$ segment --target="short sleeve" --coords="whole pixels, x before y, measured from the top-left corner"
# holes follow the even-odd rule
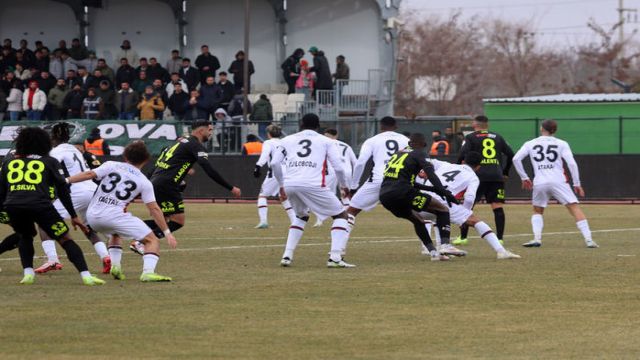
[[[143,203],[147,204],[156,201],[153,185],[152,186],[151,182],[145,179],[143,188],[142,189],[141,194],[141,198],[143,202]]]

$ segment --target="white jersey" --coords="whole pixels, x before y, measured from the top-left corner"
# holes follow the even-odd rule
[[[366,140],[362,145],[358,159],[354,169],[351,181],[351,189],[358,188],[361,177],[368,161],[372,158],[374,165],[370,180],[374,183],[382,183],[384,170],[389,159],[394,153],[407,147],[409,139],[405,136],[396,132],[391,131],[387,131],[376,135]]]
[[[88,217],[95,216],[105,217],[111,215],[116,216],[123,213],[127,205],[133,201],[139,195],[141,195],[142,201],[146,204],[156,201],[152,184],[140,170],[132,165],[122,162],[108,161],[99,167],[93,170],[97,174],[97,178],[100,182],[96,191],[91,201],[87,214]]]
[[[335,140],[338,150],[343,168],[346,175],[348,179],[350,179],[357,159],[353,150],[351,146],[339,140]],[[331,165],[328,165],[328,176],[334,176],[335,174],[332,169]]]
[[[580,186],[580,181],[578,168],[568,143],[552,136],[541,136],[525,143],[514,156],[513,161],[515,167],[522,180],[528,180],[529,178],[523,166],[522,161],[525,157],[530,157],[534,173],[534,185],[554,183],[566,183],[567,181],[563,166],[563,159],[565,160],[571,174],[574,186]]]
[[[271,166],[277,179],[281,186],[326,187],[326,167],[329,163],[334,169],[340,185],[347,186],[347,179],[343,170],[337,145],[335,141],[312,130],[304,130],[286,137],[282,140],[279,148],[271,162]]]
[[[261,167],[265,165],[270,167],[270,163],[274,156],[277,150],[281,143],[281,139],[277,138],[273,138],[265,141],[262,145],[262,151],[260,156],[256,164],[256,165]]]
[[[437,167],[435,166],[435,172],[443,185],[458,199],[464,198],[464,206],[469,209],[471,209],[475,201],[476,193],[480,183],[480,181],[473,169],[467,165],[463,165],[453,164],[442,161],[435,160],[437,163]],[[428,186],[433,184],[427,181]]]
[[[89,167],[80,151],[73,145],[67,143],[63,143],[55,147],[51,150],[50,155],[58,160],[61,164],[63,169],[66,173],[67,177],[76,175],[90,169]],[[96,188],[96,184],[91,181],[84,181],[86,182],[75,183],[71,185],[71,194],[86,191],[89,192],[94,192]]]

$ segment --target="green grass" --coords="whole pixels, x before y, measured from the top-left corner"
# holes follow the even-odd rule
[[[179,250],[169,252],[164,245],[157,272],[174,277],[174,283],[144,284],[137,281],[141,267],[141,258],[127,251],[122,261],[127,280],[120,283],[100,274],[108,283],[100,288],[84,288],[76,271],[65,258],[63,271],[36,277],[37,283],[29,288],[17,285],[21,275],[17,251],[0,256],[0,359],[25,358],[200,358],[243,359],[423,359],[427,358],[494,359],[638,358],[640,351],[640,307],[638,245],[640,207],[628,206],[584,206],[600,249],[586,249],[569,215],[559,206],[548,208],[545,231],[544,247],[526,250],[518,245],[530,239],[530,206],[507,206],[507,246],[523,256],[523,260],[498,262],[488,245],[475,237],[466,248],[470,256],[447,263],[433,263],[421,255],[410,224],[396,219],[380,208],[359,217],[350,246],[347,260],[358,265],[356,269],[325,269],[326,254],[329,249],[328,223],[321,229],[308,228],[291,269],[278,266],[287,231],[284,213],[278,205],[270,207],[272,228],[258,231],[252,228],[257,222],[254,205],[187,205],[188,225],[178,232]],[[80,241],[92,270],[98,272],[98,260],[88,242]],[[487,206],[480,206],[477,212],[493,226]],[[0,236],[8,234],[8,227],[1,227]],[[36,254],[43,253],[36,243]]]

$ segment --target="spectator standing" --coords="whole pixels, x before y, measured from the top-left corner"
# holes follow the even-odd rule
[[[69,54],[72,59],[76,61],[82,61],[88,58],[89,57],[89,53],[87,49],[81,43],[79,39],[75,38],[72,41],[71,47],[68,51]]]
[[[432,133],[432,144],[430,152],[430,156],[440,156],[449,155],[450,151],[450,145],[445,138],[443,138],[440,130],[433,130]]]
[[[259,134],[262,138],[266,138],[266,129],[269,124],[273,121],[273,109],[271,104],[268,98],[265,94],[261,94],[259,99],[253,105],[253,110],[251,114],[251,120],[258,123]]]
[[[189,102],[190,98],[189,94],[182,89],[183,87],[180,82],[172,83],[172,93],[169,98],[167,104],[172,114],[176,120],[185,120],[186,114],[188,110]]]
[[[121,86],[123,82],[127,82],[130,85],[135,81],[137,77],[135,69],[129,63],[127,58],[120,58],[120,65],[116,72],[116,86],[119,87]]]
[[[219,73],[219,81],[217,85],[220,89],[221,93],[221,101],[219,106],[223,108],[228,111],[229,104],[233,98],[235,93],[236,93],[234,85],[229,80],[228,82],[227,73],[223,71]]]
[[[3,121],[5,118],[5,114],[7,111],[8,104],[7,103],[7,95],[4,91],[4,90],[0,88],[0,121]]]
[[[221,67],[217,57],[211,54],[207,45],[203,45],[201,48],[201,53],[196,59],[196,66],[200,73],[200,80],[203,85],[209,76],[213,76],[215,78],[217,70]]]
[[[245,55],[244,51],[238,51],[235,56],[235,60],[231,64],[228,70],[229,73],[233,74],[233,82],[235,89],[234,93],[238,93],[244,86],[244,61]],[[249,60],[249,72],[248,93],[250,93],[251,87],[251,77],[255,72],[253,63]]]
[[[20,80],[14,79],[11,86],[7,99],[7,111],[9,115],[9,120],[19,120],[21,112],[23,111],[23,94]]]
[[[118,113],[118,119],[123,120],[132,120],[135,118],[137,111],[137,106],[139,102],[139,98],[138,94],[134,90],[130,88],[130,84],[126,81],[121,84],[121,88],[118,92],[116,98],[116,109]]]
[[[72,90],[67,94],[64,100],[64,107],[67,112],[66,119],[77,119],[81,118],[81,113],[84,97],[85,99],[85,93],[83,89],[79,83],[75,83]]]
[[[109,146],[105,140],[101,136],[100,130],[97,126],[91,130],[89,137],[85,140],[84,145],[85,151],[92,154],[96,156],[100,159],[104,156],[109,156],[111,155]]]
[[[3,73],[8,70],[11,69],[15,69],[15,66],[17,62],[17,59],[14,53],[12,53],[10,48],[3,47],[1,51],[0,56],[0,71]]]
[[[209,114],[205,106],[203,97],[200,94],[198,90],[191,90],[189,99],[187,107],[187,111],[185,115],[185,120],[200,120],[209,118]]]
[[[171,54],[171,58],[167,61],[166,68],[166,69],[170,74],[177,73],[179,72],[182,66],[182,58],[180,57],[179,50],[172,50]]]
[[[104,110],[104,104],[101,98],[97,96],[95,88],[90,87],[87,92],[86,96],[83,100],[83,104],[81,110],[81,118],[89,120],[93,120],[102,119],[102,115]]]
[[[39,89],[43,91],[44,91],[46,95],[56,84],[56,79],[52,77],[48,71],[43,71],[37,76],[32,78],[37,81]]]
[[[300,60],[300,74],[296,82],[296,93],[301,93],[305,95],[304,100],[309,100],[313,92],[315,83],[314,78],[314,74],[309,71],[308,61],[304,60]]]
[[[77,71],[78,68],[71,58],[68,53],[63,52],[61,55],[60,59],[61,59],[62,70],[61,72],[62,76],[66,76],[66,71],[67,73],[70,69],[71,70]]]
[[[318,47],[313,46],[308,50],[313,56],[313,67],[309,70],[315,74],[315,90],[333,90],[332,77],[328,61],[325,56],[323,51],[318,50]]]
[[[138,66],[139,62],[139,56],[136,51],[131,48],[131,44],[129,40],[124,40],[120,48],[121,50],[117,53],[115,58],[118,59],[126,58],[129,64],[133,67]]]
[[[22,54],[24,63],[23,65],[26,69],[27,68],[35,61],[35,55],[33,51],[28,48],[28,44],[27,40],[23,39],[20,42],[20,48],[18,49],[16,54]]]
[[[342,92],[342,88],[347,84],[347,82],[350,78],[350,69],[348,65],[345,61],[345,57],[343,55],[339,55],[336,59],[336,72],[332,75],[336,85],[338,92],[338,97],[341,97]]]
[[[68,70],[66,76],[66,83],[67,89],[71,90],[78,81],[77,72],[74,70]]]
[[[89,73],[93,73],[93,71],[97,68],[98,60],[96,56],[95,51],[91,50],[89,50],[88,55],[89,53],[88,58],[87,58],[81,61],[77,62],[79,64],[86,67]]]
[[[304,55],[304,49],[299,48],[294,51],[294,53],[290,56],[282,63],[281,68],[283,71],[283,75],[284,79],[288,86],[288,94],[295,93],[295,85],[299,75],[299,66],[300,61]]]
[[[164,104],[162,100],[159,95],[155,93],[152,86],[147,86],[144,91],[144,93],[137,107],[140,112],[140,120],[156,120],[157,118],[156,111],[164,111]]]
[[[149,66],[147,70],[147,75],[152,81],[157,79],[161,80],[162,84],[166,83],[169,79],[169,74],[166,69],[165,69],[158,63],[156,57],[150,58],[150,62]]]
[[[99,87],[102,82],[106,82],[109,86],[110,87],[112,86],[108,78],[102,74],[101,70],[99,69],[95,69],[92,76],[90,76],[87,83],[87,87],[94,87],[92,88],[96,89]]]
[[[260,142],[257,136],[253,134],[247,135],[245,144],[243,144],[242,149],[242,155],[253,156],[257,156],[261,155],[262,149],[262,142]]]
[[[16,76],[14,72],[9,71],[4,73],[0,73],[1,76],[0,81],[0,88],[5,91],[4,92],[8,94],[13,86],[13,82],[16,78]]]
[[[192,91],[196,89],[200,81],[200,76],[199,72],[197,68],[191,66],[191,62],[189,58],[183,58],[182,63],[182,67],[179,73],[180,78],[184,80],[187,85],[189,90]]]
[[[174,91],[174,87],[176,83],[180,83],[181,85],[181,90],[186,93],[188,93],[189,89],[186,83],[183,79],[180,78],[179,73],[176,72],[171,74],[170,80],[168,84],[166,85],[165,90],[167,94],[170,98]]]
[[[81,86],[84,90],[88,89],[88,83],[90,79],[90,77],[88,73],[86,68],[84,66],[80,66],[79,68],[78,66],[77,78],[76,82],[81,85]]]
[[[47,71],[49,70],[49,64],[50,60],[48,56],[45,55],[46,51],[44,49],[40,49],[35,52],[35,56],[36,58],[33,65],[37,70],[42,71],[44,70]]]
[[[43,91],[39,89],[37,80],[30,80],[29,83],[29,87],[24,93],[22,102],[23,106],[23,110],[27,113],[27,120],[41,120],[43,112],[47,103],[47,96]]]
[[[162,81],[159,79],[155,79],[152,84],[154,92],[159,96],[162,101],[163,105],[163,107],[161,111],[156,110],[156,119],[161,120],[163,120],[164,116],[164,111],[166,108],[168,101],[168,97]]]
[[[15,67],[15,72],[14,70],[15,78],[24,81],[31,79],[32,75],[30,70],[26,69],[19,63],[17,63]]]
[[[56,86],[49,91],[48,98],[48,102],[50,106],[49,111],[49,120],[58,120],[66,118],[66,112],[64,106],[64,101],[66,97],[70,90],[67,88],[65,79],[63,78],[57,80]]]
[[[97,64],[95,69],[93,70],[100,70],[103,76],[104,76],[109,80],[111,84],[115,84],[115,74],[113,70],[107,64],[105,60],[106,59],[101,58],[97,60]]]
[[[133,82],[132,87],[134,91],[141,95],[145,92],[145,88],[152,85],[152,83],[150,79],[149,80],[145,71],[141,71],[138,75],[138,78]]]
[[[116,119],[118,114],[116,109],[115,102],[116,94],[108,80],[104,80],[100,82],[99,87],[95,90],[98,97],[102,100],[103,108],[102,115],[101,119]]]
[[[210,115],[215,117],[215,111],[218,109],[222,99],[222,93],[220,87],[216,84],[213,76],[208,76],[205,83],[200,88],[200,96],[202,97],[203,103],[208,114],[208,115],[204,118],[208,120]],[[215,118],[214,121],[215,124]]]
[[[241,90],[241,89],[232,99],[227,111],[231,117],[240,116],[244,116],[244,95]],[[247,113],[251,115],[252,109],[252,105],[250,101],[247,101]]]
[[[67,47],[66,41],[64,40],[60,40],[58,44],[58,47],[53,51],[54,53],[59,51],[62,52],[67,52],[67,54],[69,50]],[[38,43],[42,44],[41,42],[36,42],[37,50],[41,49],[41,47],[38,47]]]
[[[136,76],[139,76],[140,73],[143,72],[147,73],[147,77],[148,75],[149,65],[147,61],[147,58],[143,57],[139,59],[139,65],[140,66],[136,67]]]

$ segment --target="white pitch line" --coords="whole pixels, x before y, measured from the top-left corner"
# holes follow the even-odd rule
[[[268,248],[280,248],[284,245],[281,243],[277,244],[242,245],[228,246],[223,246],[199,248],[180,248],[172,250],[168,249],[162,251],[164,252],[183,252],[206,251],[234,250]],[[352,245],[365,244],[385,244],[390,243],[419,242],[418,238],[395,237],[354,237],[351,239],[387,239],[385,240],[374,240],[352,241],[348,242]],[[627,228],[623,229],[610,229],[592,230],[592,233],[622,232],[627,231],[640,231],[640,228]],[[580,231],[570,231],[566,232],[552,232],[543,234],[547,236],[580,234]],[[319,243],[301,243],[297,246],[326,246],[329,242],[327,238],[327,242]],[[505,237],[514,237],[531,236],[534,234],[512,234]],[[21,259],[19,258],[8,258],[0,259],[0,261],[17,261]],[[130,251],[123,254],[134,255]],[[85,255],[95,255],[95,253],[85,253]],[[35,258],[45,258],[43,255]],[[480,238],[476,236],[469,238]],[[239,239],[237,238],[226,238],[229,239]],[[65,257],[63,254],[59,257]]]

